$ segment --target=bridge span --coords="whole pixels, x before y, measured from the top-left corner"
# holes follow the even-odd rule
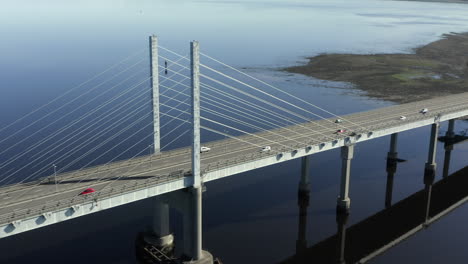
[[[48,179],[41,179],[39,185],[31,190],[27,187],[38,182],[1,187],[0,204],[0,237],[4,237],[117,206],[139,200],[182,189],[192,186],[190,152],[188,147],[143,157],[130,161],[122,161],[57,175],[61,183],[55,186],[53,176]],[[316,128],[315,121],[276,130],[277,134],[261,133],[263,137],[242,136],[242,140],[264,146],[271,145],[271,151],[262,151],[251,144],[243,145],[232,139],[221,140],[207,143],[211,150],[201,155],[203,183],[263,167],[337,148],[348,149],[357,143],[429,125],[438,128],[439,122],[451,120],[468,115],[468,93],[382,108],[370,111],[345,116],[346,120],[351,121],[357,125],[347,125],[353,129],[341,134],[335,133],[340,126],[324,120],[317,121],[324,127],[320,129],[320,134],[314,134],[307,128]],[[93,187],[98,192],[76,198],[76,194],[89,187]],[[278,134],[284,135],[284,139],[273,143],[263,138],[276,137]],[[106,188],[106,184],[120,177],[112,187]],[[424,106],[430,110],[427,114],[418,113]],[[369,130],[364,130],[356,124],[363,124]],[[402,115],[406,116],[405,120],[398,119]],[[330,137],[325,139],[323,132]],[[298,146],[297,141],[305,142]]]
[[[217,71],[199,63],[198,42],[191,42],[191,113],[180,111],[191,116],[191,124],[192,146],[168,151],[160,151],[159,91],[157,58],[157,40],[154,35],[150,38],[153,120],[154,154],[134,158],[52,175],[27,182],[21,182],[0,187],[0,238],[6,237],[144,199],[155,197],[154,234],[147,237],[147,242],[162,248],[173,244],[173,237],[169,229],[169,205],[181,211],[184,216],[184,239],[183,254],[190,263],[214,263],[211,255],[202,249],[201,211],[203,183],[295,159],[302,158],[303,170],[300,187],[304,192],[308,190],[308,160],[311,155],[340,147],[342,161],[341,184],[336,210],[346,215],[350,207],[349,189],[351,160],[354,154],[354,146],[361,142],[391,135],[390,149],[388,153],[389,160],[396,159],[398,133],[426,126],[431,126],[428,156],[424,170],[427,177],[434,176],[436,148],[440,122],[449,121],[448,137],[453,136],[455,119],[468,116],[468,93],[446,96],[428,100],[392,106],[333,118],[310,119],[290,125],[262,131],[205,143],[210,150],[200,153],[200,129],[215,130],[200,126],[200,119],[216,122],[200,115],[200,76],[216,81],[210,77],[199,73],[199,67],[203,66],[217,73]],[[275,99],[306,112],[306,110],[274,95],[268,95]],[[93,188],[95,192],[84,195],[79,195],[85,188]],[[265,99],[253,98],[268,103]],[[226,75],[229,80],[236,80]],[[309,103],[294,96],[304,103]],[[241,82],[245,86],[251,85]]]

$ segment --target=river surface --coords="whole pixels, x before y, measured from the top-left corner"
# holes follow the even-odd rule
[[[279,68],[306,62],[306,57],[324,53],[409,53],[414,48],[439,39],[443,33],[468,31],[468,5],[418,2],[350,0],[310,1],[100,1],[3,1],[0,11],[0,125],[2,138],[15,135],[0,146],[5,149],[31,134],[35,128],[56,120],[60,115],[54,114],[24,131],[19,131],[36,120],[33,115],[14,126],[5,128],[9,124],[132,54],[139,53],[134,62],[147,58],[148,35],[157,34],[161,45],[186,56],[190,40],[199,40],[202,52],[337,114],[345,114],[387,106],[393,103],[371,99],[358,91],[346,89],[350,84],[323,81],[279,71]],[[278,263],[295,254],[299,214],[297,190],[300,173],[300,159],[208,183],[203,202],[203,247],[226,263]],[[134,244],[137,233],[151,224],[151,201],[142,201],[110,210],[0,240],[0,263],[136,263]],[[468,242],[467,230],[468,211],[465,205],[374,259],[370,263],[467,263],[468,255],[465,246]],[[385,170],[389,136],[357,144],[352,165],[350,192],[352,210],[347,225],[351,226],[384,209],[387,174]],[[337,233],[335,209],[339,186],[341,160],[339,150],[333,150],[311,156],[311,187],[306,234],[307,245],[311,246]],[[408,161],[399,164],[394,179],[393,204],[424,188],[423,175],[429,140],[429,126],[399,134],[398,156]],[[456,144],[452,153],[449,173],[454,172],[468,165],[468,143]],[[111,154],[130,149],[123,157],[141,154],[152,141],[147,137],[143,142],[133,141],[118,147]],[[23,149],[60,127],[58,123],[18,145]],[[443,143],[438,143],[436,181],[441,179],[444,154]],[[45,115],[68,100],[72,100],[76,94],[71,93],[37,113]],[[176,244],[180,244],[180,216],[172,215]],[[468,122],[457,120],[455,132],[467,132]],[[188,145],[188,137],[176,141],[169,149]],[[65,118],[64,122],[82,116],[85,111],[81,110]],[[93,162],[102,151],[75,166]],[[220,138],[207,133],[201,140],[206,141]],[[147,60],[142,62],[143,75],[149,72]],[[226,70],[202,57],[202,63]],[[6,155],[15,155],[21,150],[12,150],[0,159],[7,160]],[[9,183],[21,180],[25,176],[14,176]],[[162,143],[170,143],[175,133],[166,138]],[[441,136],[447,130],[445,122],[441,127]],[[25,161],[18,159],[18,166],[23,166]],[[67,159],[58,166],[66,167]],[[87,101],[97,95],[93,91]],[[95,161],[107,162],[109,158]],[[2,177],[9,174],[2,170]]]

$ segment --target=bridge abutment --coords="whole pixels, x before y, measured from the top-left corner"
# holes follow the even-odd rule
[[[435,123],[431,125],[431,132],[429,146],[428,158],[426,163],[425,166],[425,170],[424,174],[430,176],[435,176],[436,164],[435,160],[436,156],[437,138],[439,130],[439,123]]]
[[[351,161],[353,157],[354,145],[345,146],[341,147],[342,168],[341,173],[341,179],[340,194],[338,198],[337,205],[337,213],[343,213],[348,214],[349,212],[350,206],[349,189],[350,173]]]

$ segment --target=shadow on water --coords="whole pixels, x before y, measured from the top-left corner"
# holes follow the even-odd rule
[[[308,248],[305,234],[307,219],[308,196],[299,196],[299,218],[298,237],[296,245],[296,254],[280,262],[281,264],[294,263],[364,263],[383,253],[392,247],[429,226],[468,201],[468,166],[448,176],[444,175],[442,179],[434,183],[434,176],[424,176],[425,188],[392,205],[393,177],[396,171],[397,162],[389,160],[387,164],[387,184],[385,202],[385,209],[347,228],[348,215],[336,213],[337,233]],[[452,145],[445,145],[446,153],[444,165],[448,167]]]

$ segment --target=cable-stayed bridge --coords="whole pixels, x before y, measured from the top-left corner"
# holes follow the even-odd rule
[[[150,38],[150,54],[139,51],[26,115],[0,128],[0,176],[0,238],[5,237],[154,196],[156,205],[153,243],[162,247],[172,244],[173,238],[169,229],[168,208],[173,206],[184,213],[184,255],[190,260],[208,264],[211,260],[210,254],[201,250],[201,200],[203,183],[255,169],[299,158],[307,165],[309,155],[341,147],[342,167],[342,181],[337,208],[346,213],[350,206],[349,192],[350,168],[355,144],[391,134],[389,160],[396,157],[397,133],[424,126],[431,125],[428,159],[425,168],[427,175],[434,174],[436,141],[440,122],[449,121],[448,136],[453,135],[455,119],[468,115],[468,93],[383,108],[365,112],[339,116],[300,97],[240,71],[199,51],[198,42],[192,42],[190,56],[185,56],[158,45],[156,36]],[[309,183],[304,172],[299,189],[307,191]],[[88,194],[81,193],[88,188],[94,189]]]

